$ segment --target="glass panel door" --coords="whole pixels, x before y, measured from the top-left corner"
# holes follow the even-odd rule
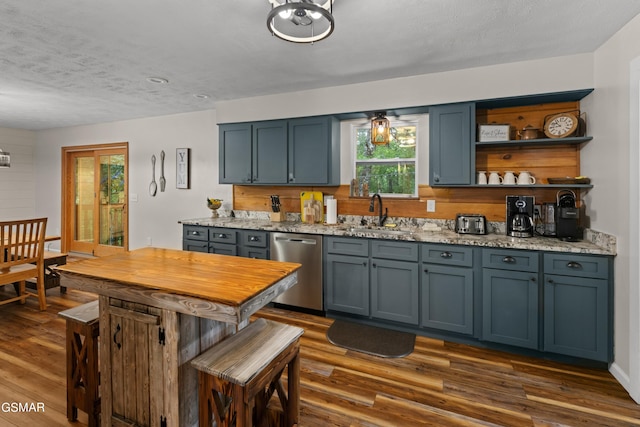
[[[99,149],[66,153],[65,202],[65,234],[68,238],[65,250],[101,256],[120,252],[128,248],[127,189],[127,148]]]

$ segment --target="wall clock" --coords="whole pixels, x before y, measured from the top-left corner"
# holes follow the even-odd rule
[[[563,138],[572,135],[576,130],[578,126],[578,117],[573,113],[567,112],[551,115],[545,119],[544,130],[545,135],[550,138]]]

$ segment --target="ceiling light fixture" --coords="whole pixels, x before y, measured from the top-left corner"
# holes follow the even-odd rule
[[[388,145],[390,138],[390,124],[389,120],[385,116],[387,112],[377,112],[375,117],[371,120],[371,143],[375,145]]]
[[[1,148],[0,150],[0,168],[9,168],[10,166],[10,153],[8,152],[4,152]]]
[[[333,32],[335,24],[332,14],[332,8],[334,0],[268,0],[272,8],[267,17],[267,26],[272,35],[287,41],[297,43],[313,43],[325,39]]]

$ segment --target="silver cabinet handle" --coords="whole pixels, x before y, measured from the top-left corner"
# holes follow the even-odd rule
[[[221,234],[218,235],[218,238],[226,238],[226,235],[221,233]]]
[[[249,239],[249,241],[254,242],[258,242],[259,240],[260,239],[256,236],[250,236]]]
[[[192,231],[191,234],[195,236],[195,235],[199,235],[201,234],[197,231]]]
[[[506,256],[501,260],[505,263],[514,263],[517,261],[511,256]]]
[[[443,252],[440,254],[441,258],[452,258],[452,253],[448,252]]]
[[[571,261],[566,264],[567,268],[576,269],[581,269],[582,267],[583,266],[579,263],[574,261]]]

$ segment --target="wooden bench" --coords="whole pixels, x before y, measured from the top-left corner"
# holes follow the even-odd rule
[[[247,327],[206,351],[192,360],[191,365],[199,371],[199,426],[210,427],[213,420],[218,427],[246,427],[267,425],[267,406],[274,392],[278,395],[283,411],[284,426],[289,427],[297,425],[299,416],[299,338],[304,333],[303,329],[263,319],[257,319]],[[280,379],[285,367],[287,368],[287,392],[283,389]]]
[[[60,312],[59,316],[66,320],[66,359],[67,403],[67,417],[69,421],[77,421],[78,408],[88,414],[88,427],[98,427],[100,410],[98,350],[99,324],[99,302],[97,300]]]
[[[60,286],[60,276],[58,272],[53,269],[53,267],[67,264],[67,254],[58,252],[48,251],[45,250],[43,256],[45,277],[44,280],[44,286],[45,290]],[[32,280],[27,280],[26,284],[27,288],[35,289],[36,283]],[[60,288],[60,293],[64,294],[66,291],[66,287],[62,286]]]

